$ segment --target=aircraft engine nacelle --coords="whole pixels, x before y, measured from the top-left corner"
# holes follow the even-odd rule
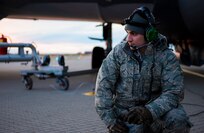
[[[185,24],[185,25],[192,34],[194,37],[198,39],[203,37],[204,29],[204,10],[203,5],[204,7],[204,1],[202,0],[178,0],[179,7],[182,18]]]
[[[204,1],[202,0],[156,0],[155,5],[153,9],[153,12],[156,18],[156,19],[159,23],[157,28],[158,28],[161,33],[168,37],[168,40],[176,45],[176,51],[179,51],[180,55],[180,60],[182,64],[187,65],[192,65],[201,66],[204,62],[204,48],[203,44],[204,44],[203,38],[204,28],[204,10],[203,5],[204,7]]]
[[[166,35],[171,37],[171,39],[187,39],[191,38],[192,39],[201,40],[202,36],[204,32],[204,10],[203,5],[204,7],[204,1],[202,0],[157,0],[154,7],[153,12],[160,23],[158,27],[162,33]]]

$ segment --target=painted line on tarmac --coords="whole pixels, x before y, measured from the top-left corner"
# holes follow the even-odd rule
[[[181,69],[186,73],[188,73],[199,77],[204,78],[204,75],[199,73],[194,72],[186,69]]]
[[[58,90],[57,88],[58,87],[53,84],[48,85],[53,89]]]
[[[95,92],[94,91],[91,91],[83,93],[83,95],[88,96],[95,96]]]

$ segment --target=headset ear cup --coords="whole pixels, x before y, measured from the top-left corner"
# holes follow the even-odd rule
[[[158,31],[156,30],[157,29],[151,26],[147,28],[146,31],[145,36],[148,42],[150,42],[154,40],[158,37]]]

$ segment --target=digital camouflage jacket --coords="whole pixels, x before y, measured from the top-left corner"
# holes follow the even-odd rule
[[[114,48],[104,60],[99,70],[97,78],[96,85],[95,107],[97,112],[106,125],[114,124],[120,115],[137,106],[144,106],[150,111],[152,115],[154,120],[160,117],[173,108],[177,107],[180,103],[183,98],[183,74],[178,61],[175,55],[171,50],[167,48],[166,38],[159,34],[159,39],[152,44],[147,46],[145,52],[142,56],[142,62],[139,62],[133,53],[128,46],[127,42],[123,42],[114,47]]]

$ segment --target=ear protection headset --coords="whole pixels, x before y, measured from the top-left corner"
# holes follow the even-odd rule
[[[155,24],[155,19],[153,15],[147,7],[139,7],[141,8],[137,8],[129,17],[124,20],[124,24],[129,24],[135,26],[142,27],[140,28],[145,28],[145,35],[144,35],[146,40],[149,42],[153,41],[154,40],[158,37],[158,32],[154,26]],[[143,18],[148,21],[148,24],[136,22],[132,20],[135,14],[138,14]]]

